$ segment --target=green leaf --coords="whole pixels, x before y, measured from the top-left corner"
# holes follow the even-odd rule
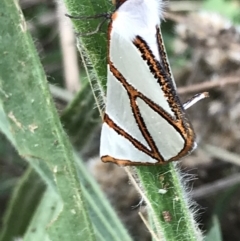
[[[10,130],[10,126],[9,124],[8,119],[3,109],[2,103],[1,102],[1,98],[0,100],[0,131],[7,136],[10,141],[14,146],[15,142],[15,139],[14,139]],[[0,90],[1,92],[1,88]]]
[[[205,0],[202,7],[204,8],[202,9],[209,11],[216,12],[224,16],[234,22],[239,23],[240,23],[239,13],[240,9],[239,3],[238,5],[236,1],[214,0]]]
[[[227,190],[222,193],[221,194],[217,200],[217,201],[214,207],[213,211],[214,215],[218,217],[219,219],[224,215],[227,210],[228,204],[229,206],[230,201],[235,195],[239,190],[240,186],[239,184],[237,184],[233,186],[228,188]]]
[[[72,143],[80,150],[82,150],[84,146],[87,142],[89,138],[99,125],[101,121],[99,111],[95,106],[95,100],[93,95],[91,89],[89,82],[85,82],[83,86],[74,99],[64,111],[61,116],[61,120],[68,134],[71,138]]]
[[[128,241],[132,240],[126,230],[123,226],[119,219],[110,205],[105,196],[100,189],[96,182],[88,172],[82,162],[76,157],[79,169],[79,175],[81,180],[82,188],[85,198],[86,198],[89,209],[91,219],[94,225],[95,233],[100,241],[102,236],[104,241],[122,241],[120,240]]]
[[[40,200],[45,189],[45,185],[36,173],[29,167],[25,173],[19,181],[18,185],[15,188],[10,202],[9,202],[7,211],[4,218],[3,223],[0,239],[2,241],[10,241],[17,237],[22,237],[27,229],[30,222],[32,218],[32,214],[37,207]]]
[[[62,128],[48,88],[47,81],[34,45],[32,40],[26,28],[26,24],[20,9],[16,1],[4,0],[0,2],[0,13],[1,17],[0,26],[0,53],[2,57],[0,60],[0,96],[4,111],[9,120],[11,132],[16,143],[16,148],[21,156],[25,158],[30,164],[41,176],[60,196],[64,203],[64,207],[56,220],[50,226],[48,230],[52,240],[95,240],[92,226],[90,222],[83,198],[77,172],[72,148]]]
[[[204,241],[222,241],[221,229],[219,221],[217,217],[215,216],[213,216],[212,220],[212,224],[210,229],[205,238]]]
[[[36,210],[28,227],[24,235],[24,241],[50,241],[49,235],[47,234],[46,230],[57,218],[63,207],[63,204],[56,192],[49,187],[47,187]]]

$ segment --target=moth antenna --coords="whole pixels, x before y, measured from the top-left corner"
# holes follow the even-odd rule
[[[65,14],[65,16],[70,18],[73,19],[79,19],[77,20],[84,19],[95,19],[102,18],[109,19],[111,15],[110,13],[100,13],[102,14],[98,14],[91,16],[72,16],[74,15]]]
[[[105,19],[101,22],[100,22],[95,30],[91,32],[80,34],[78,35],[81,36],[90,36],[95,34],[99,32],[101,29],[103,25],[106,21],[108,19]]]
[[[101,29],[103,25],[106,21],[106,20],[110,19],[111,15],[112,14],[106,13],[101,13],[103,14],[99,14],[92,16],[74,16],[67,14],[64,15],[72,19],[78,19],[76,20],[84,19],[82,20],[93,19],[104,18],[102,22],[100,22],[95,30],[90,32],[84,33],[77,33],[77,36],[90,36],[95,34],[99,32]]]

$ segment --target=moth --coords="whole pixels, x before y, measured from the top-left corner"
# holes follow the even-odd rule
[[[111,16],[108,28],[108,51],[106,108],[101,132],[100,149],[100,154],[102,162],[111,162],[121,165],[151,165],[162,164],[171,161],[177,161],[192,152],[197,147],[194,131],[185,111],[190,106],[199,100],[206,97],[207,93],[198,94],[189,101],[183,105],[180,101],[176,91],[176,86],[172,76],[162,38],[160,27],[160,20],[163,16],[163,0],[116,0],[116,9]]]

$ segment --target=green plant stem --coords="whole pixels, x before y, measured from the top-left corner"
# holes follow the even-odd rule
[[[187,195],[185,192],[183,183],[181,182],[181,178],[175,164],[170,163],[162,166],[136,167],[137,173],[149,205],[149,210],[153,217],[154,223],[158,234],[163,236],[166,241],[178,240],[185,241],[191,241],[202,240],[201,234],[198,229],[189,206]],[[89,66],[94,72],[94,77],[103,88],[105,87],[106,71],[106,61],[101,61],[106,58],[106,41],[107,35],[97,34],[93,36],[83,37],[79,40],[81,44],[80,50],[81,54],[87,57],[90,62]],[[81,3],[76,0],[64,0],[69,11],[69,14],[77,16],[93,16],[100,13],[107,12],[105,0],[98,1],[97,5],[89,0],[82,0]],[[91,32],[101,20],[73,20],[75,28],[78,33],[82,33]],[[89,82],[93,82],[93,78],[89,78]]]
[[[136,170],[146,196],[150,214],[153,216],[154,225],[157,232],[167,240],[173,240],[177,239],[182,241],[186,240],[191,241],[202,240],[201,234],[194,220],[193,214],[189,204],[187,194],[184,189],[185,184],[183,182],[177,167],[176,168],[176,163],[169,163],[169,164],[158,166],[150,166],[136,167]]]

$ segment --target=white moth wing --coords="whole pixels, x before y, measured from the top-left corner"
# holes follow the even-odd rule
[[[141,133],[138,126],[136,125],[136,121],[134,118],[131,107],[129,97],[126,90],[125,89],[120,82],[116,79],[108,68],[108,82],[107,87],[108,85],[106,104],[107,102],[105,113],[113,120],[115,124],[128,133],[131,133],[131,136],[140,142],[146,147],[149,149],[149,147],[147,143]],[[115,145],[119,145],[117,141],[113,139],[112,142],[116,142]],[[102,137],[103,139],[105,134],[102,130]]]
[[[111,128],[105,123],[104,123],[102,127],[101,144],[100,155],[101,157],[106,156],[110,156],[116,159],[121,160],[130,160],[133,162],[154,163],[152,164],[157,163],[157,161],[138,149],[127,139],[123,136],[119,135],[115,130]]]
[[[150,71],[148,66],[141,56],[140,52],[132,42],[123,38],[118,34],[113,32],[111,36],[110,54],[110,58],[116,68],[123,76],[127,81],[131,85],[137,90],[147,97],[169,114],[174,117],[174,115],[159,84]],[[144,101],[138,98],[137,103],[147,128],[158,149],[164,160],[168,160],[178,154],[184,147],[184,140],[177,130],[161,116],[150,108]],[[132,112],[129,97],[124,87],[113,75],[109,70],[108,73],[108,78],[107,101],[106,112],[109,116],[117,125],[143,144],[149,149],[149,146],[141,133]],[[153,163],[155,160],[145,154],[144,155],[145,159],[141,159],[140,153],[143,154],[143,152],[136,149],[127,139],[121,140],[125,137],[120,136],[116,133],[109,143],[103,147],[109,149],[104,151],[104,153],[117,159],[121,156],[124,159],[139,162]],[[113,135],[108,133],[109,129],[102,129],[102,141],[106,135],[113,137]],[[126,144],[126,151],[123,151],[123,144]],[[103,151],[101,151],[101,156],[103,156]]]
[[[146,36],[150,33],[150,34],[154,34],[156,25],[160,25],[160,19],[162,16],[163,10],[163,1],[159,0],[128,0],[124,2],[114,14],[117,13],[117,17],[114,20],[112,25],[113,31],[119,33],[120,35],[128,40],[133,40],[137,35]]]
[[[112,64],[128,83],[174,119],[175,115],[165,96],[165,94],[162,90],[160,85],[151,72],[148,65],[141,55],[141,53],[133,43],[134,39],[139,35],[145,42],[157,61],[161,62],[156,35],[156,27],[160,24],[160,20],[162,1],[158,0],[126,0],[114,14],[112,22],[109,44],[109,59]],[[132,108],[130,104],[129,96],[121,81],[116,78],[112,72],[108,69],[106,113],[113,122],[130,136],[135,139],[149,149],[147,142],[142,133],[133,114]],[[162,158],[166,161],[178,155],[184,147],[185,141],[178,131],[174,127],[174,126],[156,112],[146,103],[141,99],[137,97],[136,101],[145,125],[150,137],[154,142]],[[102,128],[100,153],[101,157],[108,156],[120,160],[128,160],[131,162],[156,163],[157,161],[131,143],[130,138],[126,138],[126,136],[119,133],[105,122]],[[172,87],[175,88],[174,82]]]
[[[111,39],[110,50],[110,58],[113,64],[124,77],[128,82],[130,84],[137,90],[153,101],[154,103],[158,104],[168,113],[172,116],[175,116],[171,109],[163,91],[161,89],[160,85],[154,77],[152,73],[150,72],[149,67],[142,57],[140,52],[132,42],[128,40],[125,40],[122,36],[117,33],[113,32]],[[155,35],[156,33],[156,27],[155,29]]]
[[[169,123],[151,108],[141,99],[138,98],[137,101],[140,111],[149,132],[156,145],[164,160],[168,160],[177,155],[184,147],[185,141],[178,131]]]

